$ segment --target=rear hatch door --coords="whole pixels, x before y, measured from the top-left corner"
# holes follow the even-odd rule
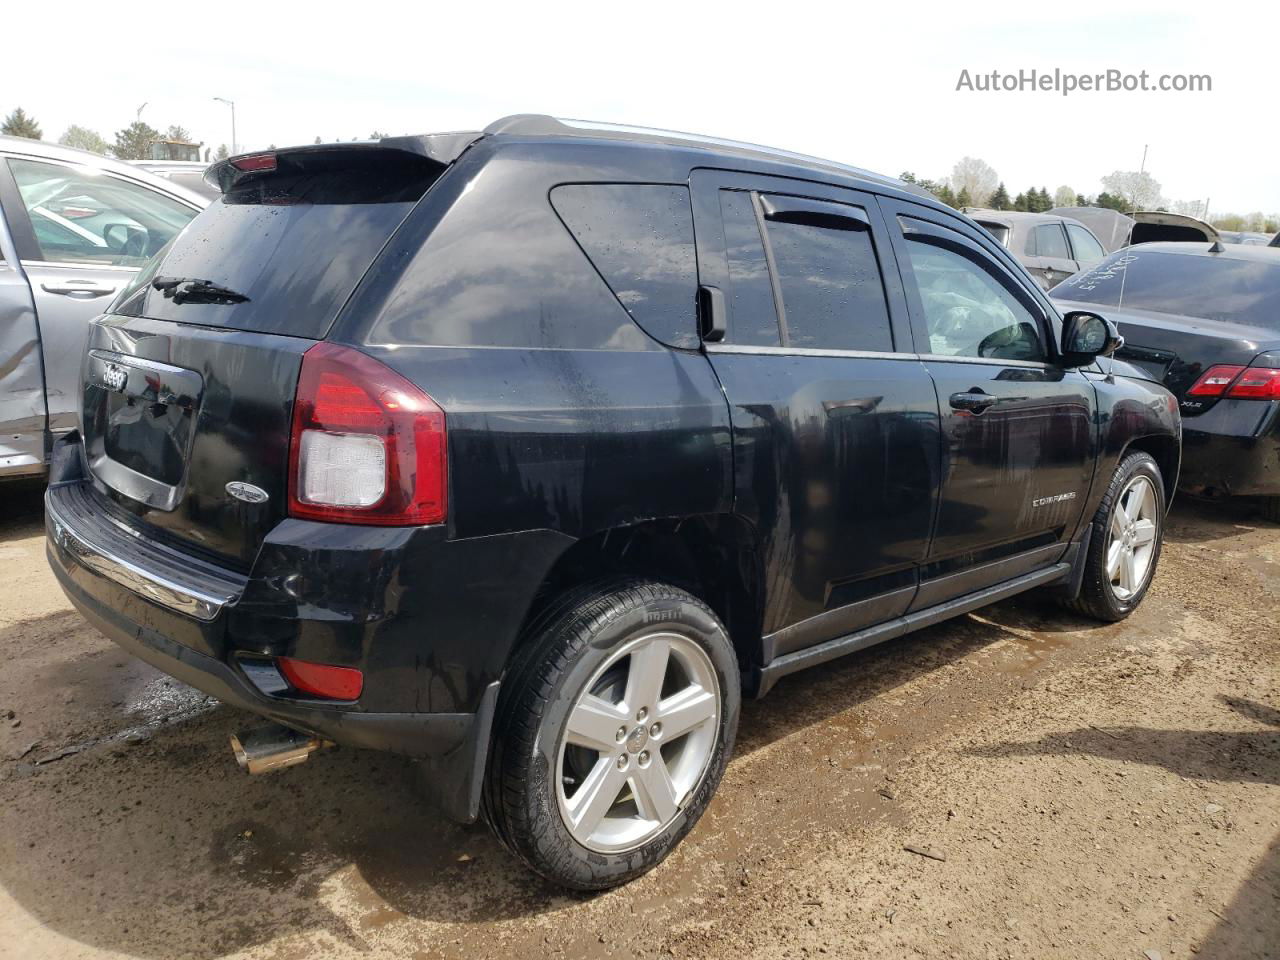
[[[431,138],[399,138],[379,143],[309,148],[231,160],[210,169],[224,193],[151,263],[91,330],[82,376],[82,427],[87,462],[104,506],[125,521],[234,568],[247,569],[265,535],[286,515],[292,406],[303,353],[326,334],[351,293],[404,218],[448,166],[449,159],[431,155]]]

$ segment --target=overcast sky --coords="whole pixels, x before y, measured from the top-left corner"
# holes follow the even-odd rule
[[[6,43],[0,115],[20,104],[41,123],[46,139],[56,139],[71,122],[91,127],[111,141],[145,101],[142,119],[159,129],[178,122],[211,146],[231,141],[230,111],[212,97],[234,99],[240,149],[364,136],[376,129],[396,133],[476,128],[508,113],[535,112],[693,131],[789,148],[889,173],[944,178],[962,155],[979,156],[995,167],[1013,195],[1031,185],[1097,193],[1107,172],[1137,169],[1148,144],[1147,166],[1170,200],[1210,199],[1211,212],[1280,212],[1280,125],[1276,121],[1280,5],[1191,2],[1083,2],[931,5],[917,1],[877,5],[636,3],[358,3],[297,5],[259,0],[241,4],[13,3],[4,15]],[[960,73],[1022,70],[1211,74],[1213,90],[1206,93],[980,93],[955,90]]]

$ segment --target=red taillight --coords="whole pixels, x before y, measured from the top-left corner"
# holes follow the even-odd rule
[[[1216,365],[1211,367],[1201,375],[1187,392],[1187,396],[1203,396],[1214,397],[1221,396],[1226,392],[1227,388],[1245,367],[1236,365]]]
[[[444,412],[427,394],[378,361],[354,349],[325,342],[312,347],[304,355],[295,398],[290,452],[289,515],[323,521],[378,525],[418,525],[444,522],[446,514],[447,458]]]
[[[279,657],[277,662],[282,675],[295,690],[316,696],[337,700],[358,700],[363,687],[363,674],[359,669],[319,664],[287,657]]]
[[[1245,368],[1229,389],[1227,396],[1234,398],[1261,399],[1267,400],[1280,399],[1280,369],[1260,367]]]
[[[237,158],[231,161],[231,165],[239,171],[246,172],[274,171],[277,166],[277,156],[273,153],[264,153],[266,154],[250,155]]]

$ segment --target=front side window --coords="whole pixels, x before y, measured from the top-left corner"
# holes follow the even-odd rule
[[[1040,224],[1035,229],[1034,243],[1037,256],[1070,259],[1070,254],[1067,247],[1065,236],[1060,225],[1056,223]]]
[[[1067,223],[1066,227],[1074,253],[1074,257],[1082,267],[1092,264],[1100,260],[1105,256],[1105,252],[1095,237],[1081,225]]]
[[[1043,361],[1046,355],[1037,320],[1004,286],[991,272],[966,255],[924,239],[909,236],[907,245],[911,267],[918,289],[928,333],[930,354],[1013,360]]]
[[[13,158],[8,161],[33,228],[42,261],[137,266],[145,262],[182,230],[199,211],[154,190],[90,168]]]
[[[550,192],[553,207],[623,306],[638,324],[658,341],[679,347],[695,347],[698,342],[696,315],[697,278],[692,215],[687,187],[679,185],[625,184],[562,184]]]
[[[765,226],[776,269],[783,308],[785,345],[803,348],[836,349],[888,352],[894,350],[885,291],[871,234],[868,229],[847,229],[810,223],[770,220]]]

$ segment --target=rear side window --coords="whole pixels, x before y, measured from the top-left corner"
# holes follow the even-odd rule
[[[1038,225],[1035,229],[1034,236],[1035,255],[1043,257],[1050,257],[1067,259],[1071,258],[1061,226],[1055,223]]]
[[[243,177],[202,213],[143,272],[113,308],[118,314],[316,339],[323,338],[346,300],[401,222],[444,168],[414,154],[368,147],[279,154],[275,171]],[[207,280],[244,298],[235,302],[208,302],[209,298],[174,296],[164,281],[192,279]]]
[[[798,348],[837,349],[889,352],[894,349],[884,287],[870,230],[864,229],[842,229],[811,222],[767,221],[766,231],[775,267],[782,301],[784,344]]]
[[[723,222],[729,283],[727,292],[728,324],[727,342],[755,346],[780,346],[778,322],[767,259],[751,194],[743,191],[722,190],[719,195]]]
[[[642,184],[570,184],[558,186],[551,191],[551,204],[607,284],[635,321],[654,338],[674,347],[691,348],[697,346],[696,304],[697,280],[692,216],[688,190],[686,186]]]
[[[1006,224],[990,221],[977,221],[980,226],[987,230],[1000,245],[1007,246],[1009,235],[1009,228]]]

